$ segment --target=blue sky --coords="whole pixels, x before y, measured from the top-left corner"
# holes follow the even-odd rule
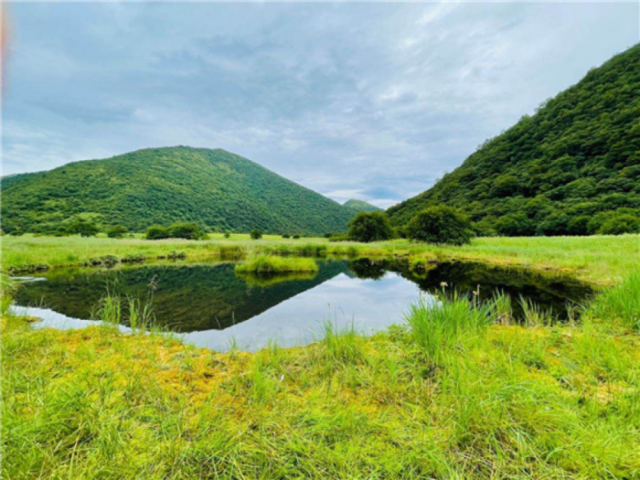
[[[3,107],[3,174],[45,170],[73,161],[107,157],[141,148],[180,145],[222,148],[249,158],[294,181],[340,201],[360,197],[384,208],[425,190],[446,172],[454,169],[486,139],[500,133],[545,100],[578,81],[589,70],[639,41],[639,3],[302,3],[111,3],[10,3],[10,49],[4,72]]]

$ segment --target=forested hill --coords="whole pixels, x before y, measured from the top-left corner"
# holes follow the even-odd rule
[[[50,231],[78,216],[92,218],[104,225],[121,224],[134,231],[141,231],[153,224],[169,225],[175,222],[195,221],[218,231],[246,232],[257,227],[268,233],[286,233],[317,234],[346,231],[346,224],[354,215],[353,211],[319,194],[286,179],[247,159],[220,149],[213,150],[184,147],[171,147],[137,151],[107,159],[71,163],[47,172],[14,176],[2,179],[2,228],[7,233],[19,227],[23,231]]]
[[[588,73],[583,80],[542,105],[533,116],[526,116],[506,132],[486,142],[457,169],[446,175],[429,190],[387,210],[394,225],[404,225],[420,210],[435,204],[445,204],[463,209],[477,223],[480,232],[510,235],[615,233],[614,225],[635,224],[637,230],[640,207],[640,45],[636,45]]]
[[[365,212],[382,211],[382,209],[362,200],[355,199],[351,199],[346,202],[342,205],[353,210],[357,212]]]

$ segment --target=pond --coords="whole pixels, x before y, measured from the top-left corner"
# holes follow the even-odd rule
[[[14,303],[24,313],[42,318],[38,327],[79,328],[92,324],[95,308],[108,289],[124,297],[151,298],[156,322],[162,327],[181,334],[186,342],[220,351],[227,350],[233,343],[242,350],[253,351],[263,348],[272,340],[283,347],[309,344],[321,337],[324,324],[329,321],[340,328],[352,325],[359,331],[367,334],[404,321],[404,315],[411,303],[417,301],[420,295],[431,297],[442,293],[442,282],[462,293],[479,291],[481,300],[490,299],[497,290],[511,296],[516,319],[523,315],[519,306],[520,298],[532,301],[561,320],[567,317],[567,303],[583,303],[592,292],[589,287],[575,280],[543,276],[526,270],[497,268],[478,263],[444,262],[433,265],[421,273],[412,272],[407,263],[359,259],[351,261],[320,260],[318,273],[287,276],[238,276],[232,263],[140,265],[108,269],[82,268],[53,270],[38,277],[21,279]]]

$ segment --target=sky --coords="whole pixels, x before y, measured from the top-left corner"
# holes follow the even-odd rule
[[[12,3],[8,5],[11,31],[3,75],[2,122],[2,175],[51,169],[71,161],[104,158],[143,148],[181,145],[224,149],[248,158],[283,176],[341,202],[355,197],[385,208],[428,189],[442,175],[455,169],[484,141],[501,133],[546,100],[580,80],[589,70],[640,41],[640,4],[636,1],[620,3],[268,3]]]

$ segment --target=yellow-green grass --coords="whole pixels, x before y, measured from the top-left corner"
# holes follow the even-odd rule
[[[415,261],[452,258],[469,259],[508,265],[526,266],[538,269],[562,270],[584,280],[607,285],[618,283],[637,267],[640,256],[640,235],[575,237],[476,238],[468,245],[460,247],[413,244],[403,239],[367,244],[348,242],[329,242],[323,238],[283,239],[276,236],[266,236],[259,240],[251,240],[248,235],[233,234],[228,240],[220,234],[213,234],[210,239],[201,241],[176,240],[149,241],[140,238],[126,239],[64,237],[2,236],[2,266],[6,269],[31,265],[45,265],[49,266],[78,265],[90,259],[110,255],[121,258],[140,254],[150,259],[174,252],[184,253],[190,258],[225,257],[240,258],[255,254],[321,256],[327,255],[350,256],[407,257]]]
[[[6,316],[2,320],[2,478],[568,478],[637,478],[640,471],[640,337],[615,316],[603,320],[589,309],[580,325],[525,327],[491,324],[509,310],[499,302],[483,308],[459,298],[439,312],[427,304],[417,305],[409,319],[414,330],[399,326],[366,338],[352,328],[340,330],[327,323],[325,340],[304,348],[281,349],[274,345],[253,355],[235,351],[222,354],[182,344],[177,339],[157,334],[126,335],[106,326],[73,331],[31,330],[22,320]],[[438,341],[427,337],[436,328]]]
[[[284,257],[272,255],[257,255],[235,266],[235,272],[240,273],[271,274],[276,274],[296,272],[318,272],[318,264],[311,258],[289,257]]]

